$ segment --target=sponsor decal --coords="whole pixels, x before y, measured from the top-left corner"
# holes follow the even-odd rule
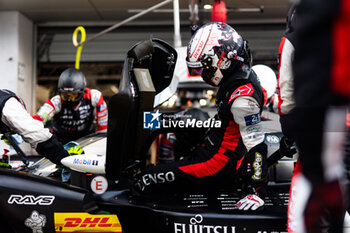
[[[184,116],[184,115],[179,116],[175,115],[162,115],[157,109],[157,112],[144,112],[143,125],[144,130],[145,129],[149,129],[172,128],[220,128],[222,122],[219,120],[212,118],[205,120],[200,120],[193,118],[189,115]]]
[[[69,233],[73,232],[77,233],[88,232],[102,232],[117,233],[121,233],[122,231],[121,225],[117,216],[115,215],[93,215],[86,213],[54,213],[55,233]]]
[[[55,198],[55,196],[53,196],[41,195],[36,197],[32,195],[23,195],[25,196],[19,195],[11,195],[8,200],[8,204],[28,205],[51,205],[53,202]]]
[[[261,122],[261,118],[260,113],[256,113],[258,114],[254,114],[247,116],[244,117],[246,125],[247,126],[253,125],[257,124]]]
[[[246,131],[247,133],[248,134],[257,132],[261,132],[262,130],[262,126],[258,125],[257,126],[253,126],[247,127]]]
[[[98,160],[84,159],[74,159],[73,162],[73,164],[87,165],[91,165],[98,166],[98,162],[99,162]]]
[[[101,176],[97,176],[93,178],[90,185],[92,191],[97,194],[102,194],[107,190],[108,186],[108,182],[105,177]]]
[[[198,47],[197,48],[194,53],[193,57],[198,60],[199,55],[200,55],[204,45],[205,44],[203,40],[202,39],[199,43]]]
[[[261,179],[262,167],[262,156],[259,152],[255,152],[255,159],[253,163],[253,167],[254,173],[252,177],[253,180],[259,180]]]
[[[254,91],[251,84],[249,84],[241,86],[234,91],[230,97],[229,102],[229,103],[233,101],[236,98],[240,96],[250,96],[252,95]]]
[[[212,31],[210,37],[208,39],[207,45],[210,46],[208,45],[212,46],[219,45],[219,35],[217,30],[213,30],[215,31]]]
[[[189,224],[187,223],[178,223],[174,222],[174,232],[177,233],[235,233],[236,231],[236,227],[234,226],[227,226],[223,225],[219,226],[215,225],[208,225],[203,223],[204,219],[202,215],[198,214],[189,219]]]
[[[175,181],[175,175],[174,173],[169,171],[170,172],[162,173],[148,174],[144,174],[138,181],[135,185],[139,187],[139,189],[143,191],[144,190],[146,186],[148,186],[152,184],[164,183],[169,182],[169,183]]]
[[[161,127],[161,117],[160,119],[161,113],[160,114],[158,109],[156,112],[144,112],[143,115],[143,128],[146,129],[160,129]]]
[[[46,216],[39,213],[38,211],[34,210],[31,214],[31,216],[26,219],[24,223],[27,227],[31,228],[33,233],[43,233],[43,227],[45,227],[46,223]]]
[[[267,137],[266,135],[266,140],[268,143],[275,144],[279,144],[280,142],[280,141],[279,137],[278,137],[274,135],[268,135]]]

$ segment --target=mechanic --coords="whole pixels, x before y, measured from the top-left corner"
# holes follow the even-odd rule
[[[264,141],[264,135],[261,124],[261,113],[264,101],[264,95],[255,73],[250,70],[252,60],[247,43],[232,27],[223,23],[210,23],[201,27],[193,36],[188,46],[187,55],[187,65],[191,75],[201,75],[204,81],[211,85],[219,87],[216,103],[218,110],[216,119],[221,121],[221,126],[217,128],[211,128],[204,140],[191,154],[174,163],[147,167],[136,180],[132,187],[137,191],[145,193],[183,192],[202,189],[207,191],[216,190],[221,187],[233,187],[237,185],[238,169],[241,167],[245,174],[243,198],[237,204],[237,208],[244,210],[255,210],[264,205],[263,196],[267,180],[267,166],[265,162],[267,154],[267,147]]]
[[[345,205],[342,181],[344,177],[343,166],[344,144],[346,136],[345,123],[346,109],[350,96],[350,78],[348,73],[350,46],[349,42],[350,28],[350,5],[348,0],[315,1],[311,0],[302,0],[297,7],[297,15],[298,19],[295,49],[295,56],[293,68],[296,106],[295,111],[295,138],[298,146],[300,162],[302,167],[302,179],[296,186],[303,189],[303,196],[295,202],[301,203],[299,207],[303,215],[303,219],[299,222],[297,232],[323,232],[322,225],[326,217],[330,225],[329,232],[343,232],[343,225]]]
[[[63,144],[76,140],[93,132],[105,130],[107,129],[107,119],[108,117],[107,106],[100,91],[86,87],[86,82],[84,74],[79,70],[72,68],[68,68],[61,73],[58,82],[58,90],[59,94],[47,100],[45,104],[41,106],[34,118],[41,121],[45,124],[49,120],[53,119],[52,124],[52,128],[53,132]],[[94,123],[95,120],[96,126]]]
[[[294,89],[294,77],[292,65],[294,58],[295,49],[296,29],[297,20],[296,13],[296,4],[293,4],[289,10],[287,16],[285,36],[281,39],[279,50],[278,64],[279,63],[278,83],[277,87],[278,93],[277,109],[280,116],[280,122],[283,135],[280,144],[280,152],[282,156],[293,157],[293,154],[296,153],[294,135],[293,116],[295,108]],[[295,185],[301,174],[301,169],[299,160],[298,160],[294,169],[291,184],[289,195],[288,210],[288,222],[287,226],[288,232],[298,232],[295,231],[298,220],[302,215],[298,207],[298,203],[295,203],[295,199],[299,198],[295,195],[303,195],[303,192],[297,191]]]
[[[295,106],[294,93],[294,77],[292,68],[292,64],[294,59],[295,34],[295,27],[297,22],[296,17],[296,5],[294,4],[290,9],[288,13],[287,20],[287,28],[284,36],[281,40],[279,51],[279,64],[278,83],[277,87],[278,93],[278,101],[277,106],[281,124],[282,132],[288,141],[293,140],[292,131],[293,131],[292,120],[291,120]]]
[[[22,136],[25,142],[29,143],[40,154],[47,157],[48,159],[57,164],[60,164],[61,159],[70,155],[68,153],[63,147],[62,144],[58,141],[56,137],[50,133],[48,129],[44,128],[42,124],[36,120],[34,120],[26,110],[22,100],[18,96],[12,92],[4,89],[0,89],[0,115],[1,113],[0,131],[1,133],[14,132]]]

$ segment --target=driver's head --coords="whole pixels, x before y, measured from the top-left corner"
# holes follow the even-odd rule
[[[187,49],[187,55],[186,59],[188,68],[190,75],[201,75],[204,81],[209,84],[215,86],[219,86],[223,79],[232,72],[236,72],[244,65],[251,66],[251,55],[246,41],[244,41],[240,35],[230,26],[224,23],[217,22],[213,22],[205,25],[198,29],[189,42]]]
[[[63,101],[72,102],[76,102],[80,100],[83,96],[85,90],[86,82],[84,74],[80,71],[76,69],[72,68],[67,68],[69,69],[64,70],[60,76],[58,82],[58,91]]]

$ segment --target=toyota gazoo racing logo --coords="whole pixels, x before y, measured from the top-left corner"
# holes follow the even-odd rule
[[[236,233],[236,228],[235,226],[215,225],[208,225],[203,223],[204,219],[202,215],[198,214],[191,218],[190,217],[189,223],[174,223],[174,232],[177,233]]]
[[[8,200],[8,204],[28,205],[51,205],[53,202],[55,198],[55,196],[42,195],[38,196],[28,195],[11,195]]]
[[[122,231],[121,225],[117,216],[115,215],[93,215],[86,213],[54,213],[55,229],[56,233],[64,233],[77,232],[75,233],[84,232],[102,232],[117,233],[121,233]]]
[[[205,120],[201,120],[194,118],[190,115],[168,115],[160,113],[158,109],[156,112],[144,112],[143,123],[144,129],[149,129],[172,128],[220,128],[222,121],[212,118]]]

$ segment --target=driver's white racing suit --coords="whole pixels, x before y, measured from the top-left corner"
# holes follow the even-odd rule
[[[61,143],[59,143],[56,137],[51,134],[47,128],[44,128],[42,123],[32,118],[23,105],[21,99],[12,92],[8,90],[0,89],[0,116],[1,120],[0,125],[0,132],[5,133],[11,130],[12,131],[22,136],[25,142],[29,143],[32,147],[36,149],[38,153],[46,157],[55,163],[60,164],[61,159],[69,155],[64,149]]]

